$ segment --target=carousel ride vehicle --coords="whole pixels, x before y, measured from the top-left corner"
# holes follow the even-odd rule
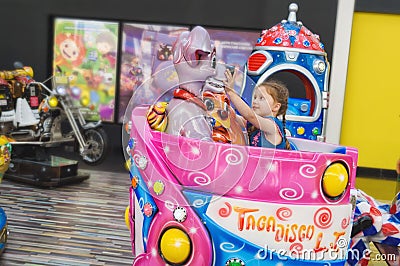
[[[324,124],[327,107],[329,66],[323,46],[318,37],[296,20],[297,5],[290,4],[288,19],[263,32],[247,62],[240,94],[250,105],[254,88],[278,72],[291,72],[301,79],[306,90],[305,98],[289,100],[288,128],[292,136],[288,138],[292,150],[247,146],[244,132],[235,125],[235,114],[223,92],[223,82],[218,70],[231,67],[216,63],[214,51],[211,46],[208,33],[200,27],[181,34],[173,48],[174,66],[177,79],[157,95],[146,98],[145,91],[152,88],[152,80],[145,81],[133,95],[124,118],[125,130],[122,137],[131,181],[129,204],[125,213],[125,220],[130,231],[134,260],[133,265],[227,265],[367,265],[369,258],[366,248],[372,236],[397,248],[399,227],[394,221],[399,206],[398,199],[392,207],[380,205],[371,198],[355,188],[358,152],[355,148],[324,142]],[[166,69],[154,75],[166,76],[174,71]],[[166,95],[172,95],[171,100],[160,102]],[[388,208],[393,209],[393,214],[385,213]]]

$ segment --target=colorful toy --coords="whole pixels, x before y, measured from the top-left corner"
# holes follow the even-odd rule
[[[253,82],[257,84],[261,83],[276,74],[284,72],[291,73],[298,77],[304,85],[305,91],[305,98],[300,99],[291,97],[289,100],[288,112],[286,118],[287,122],[286,126],[290,133],[294,137],[316,140],[324,140],[325,135],[324,130],[324,125],[325,113],[328,106],[328,92],[329,66],[326,53],[318,35],[314,34],[295,18],[298,8],[296,4],[289,5],[289,14],[288,19],[281,22],[269,29],[264,30],[255,45],[254,50],[248,59],[246,66],[246,72],[252,83],[244,81],[241,94],[243,98],[251,105],[252,97]],[[289,87],[289,91],[294,88]]]
[[[203,128],[196,125],[206,125],[208,114],[199,107],[209,99],[209,87],[215,88],[214,94],[218,92],[218,80],[211,70],[207,75],[197,68],[200,64],[207,69],[213,59],[197,62],[198,58],[209,58],[208,50],[199,44],[200,40],[207,40],[207,34],[198,26],[190,33],[184,33],[175,45],[174,58],[179,58],[176,63],[180,89],[174,91],[175,98],[167,105],[157,103],[150,106],[131,99],[124,121],[128,135],[124,140],[131,180],[129,207],[125,214],[131,235],[134,265],[229,265],[342,265],[346,263],[352,228],[352,218],[356,192],[354,188],[358,154],[356,149],[312,140],[289,138],[294,150],[281,150],[240,145],[212,141],[208,125]],[[164,122],[159,114],[168,113],[168,121]],[[204,119],[200,124],[193,123],[193,118]],[[157,131],[166,124],[166,132]],[[191,91],[186,90],[185,84],[194,85],[188,87]]]
[[[33,70],[32,68],[28,66],[24,66],[24,67],[8,71],[6,70],[0,71],[0,78],[7,80],[12,80],[18,77],[26,77],[33,78]]]
[[[208,116],[212,118],[214,123],[212,133],[212,139],[216,142],[229,143],[241,145],[245,145],[246,141],[242,129],[237,121],[235,112],[231,106],[228,98],[225,93],[213,93],[210,91],[205,91],[202,96],[203,101],[206,107]]]

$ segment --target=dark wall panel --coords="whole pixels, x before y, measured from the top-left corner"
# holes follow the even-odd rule
[[[55,16],[79,18],[100,19],[119,21],[196,25],[259,30],[271,27],[282,19],[287,18],[289,4],[293,1],[283,0],[255,0],[251,1],[235,0],[203,0],[199,1],[177,0],[147,0],[143,1],[131,0],[71,0],[67,1],[55,0],[2,0],[0,22],[2,30],[0,57],[0,69],[11,69],[14,61],[19,60],[33,67],[35,71],[35,79],[44,80],[50,73],[52,50],[52,20]],[[298,0],[299,9],[297,18],[314,33],[319,34],[330,59],[332,55],[337,6],[337,0]]]
[[[129,0],[71,0],[67,1],[57,0],[1,0],[1,9],[0,23],[1,27],[0,50],[0,69],[11,69],[14,61],[18,60],[33,67],[35,72],[35,79],[43,80],[51,74],[52,46],[52,28],[53,18],[57,16],[75,18],[82,18],[133,22],[179,24],[192,26],[196,25],[256,30],[260,30],[271,27],[287,17],[289,4],[293,1],[285,0],[254,0],[250,1],[236,0]],[[298,0],[299,10],[297,14],[297,19],[313,32],[319,34],[331,62],[335,29],[337,6],[337,0]],[[108,123],[105,127],[110,138],[113,149],[112,154],[103,165],[109,166],[109,170],[116,167],[115,161],[123,161],[121,145],[121,126]]]
[[[400,1],[398,0],[356,0],[355,5],[355,11],[360,12],[366,12],[381,13],[396,14],[400,14]]]

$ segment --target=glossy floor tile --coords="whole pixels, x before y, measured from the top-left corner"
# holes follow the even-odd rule
[[[0,258],[0,265],[72,265],[76,266],[91,265],[132,265],[133,257],[131,251],[129,232],[124,220],[124,213],[129,197],[129,174],[91,171],[90,178],[81,183],[50,189],[43,189],[32,186],[5,180],[0,184],[0,205],[7,214],[10,233],[5,251]]]

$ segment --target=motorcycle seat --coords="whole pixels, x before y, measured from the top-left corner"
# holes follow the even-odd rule
[[[39,123],[39,120],[35,118],[35,116],[26,99],[24,98],[18,98],[16,104],[15,113],[15,117],[13,123],[15,127],[22,127],[35,125]]]

